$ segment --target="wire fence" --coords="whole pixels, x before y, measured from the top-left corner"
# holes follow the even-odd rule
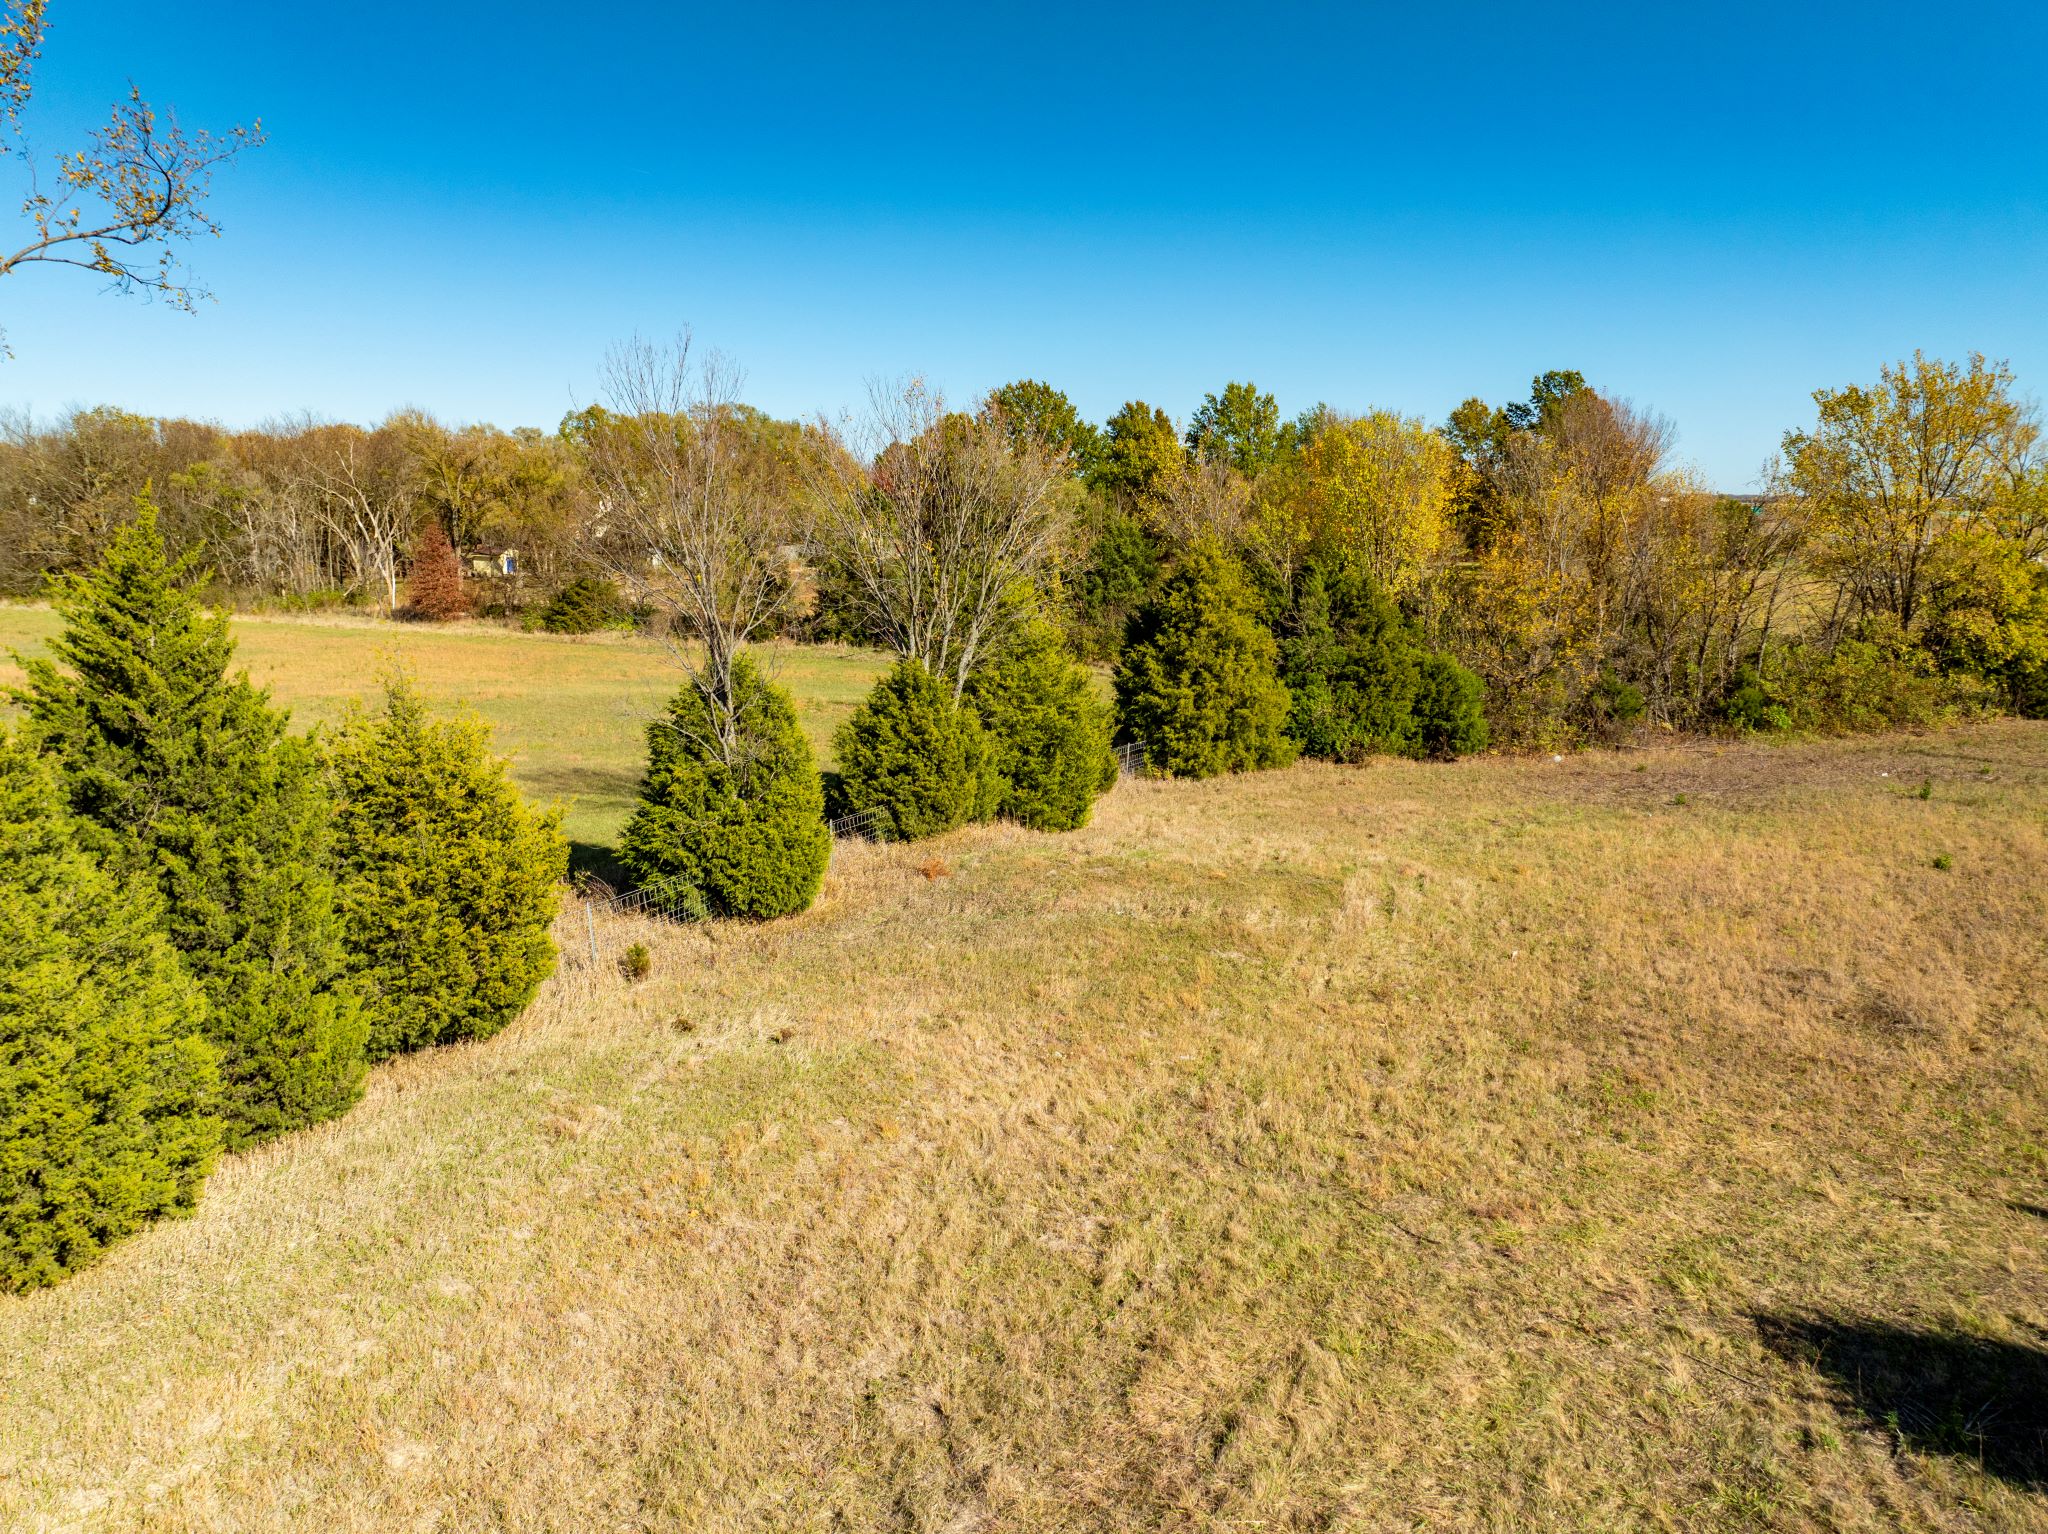
[[[1119,776],[1144,776],[1149,772],[1148,742],[1142,739],[1136,739],[1116,746],[1113,751],[1117,761]]]
[[[827,822],[828,831],[836,839],[850,839],[879,840],[888,827],[887,811],[879,805],[835,818]]]

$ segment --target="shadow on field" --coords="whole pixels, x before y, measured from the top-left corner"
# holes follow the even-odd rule
[[[2048,1486],[2048,1349],[1949,1331],[1932,1331],[1868,1320],[1808,1315],[1756,1314],[1753,1318],[1763,1344],[1788,1363],[1812,1368],[1829,1380],[1839,1405],[1855,1411],[1902,1446],[1924,1454],[1964,1456],[2005,1481],[2028,1487]]]
[[[590,880],[600,881],[614,891],[629,889],[633,882],[611,846],[572,839],[569,843],[569,875],[571,882],[580,885]]]
[[[591,797],[631,800],[637,795],[641,778],[640,770],[588,765],[561,765],[538,768],[522,763],[518,772],[522,785],[535,797],[545,799],[558,796]]]

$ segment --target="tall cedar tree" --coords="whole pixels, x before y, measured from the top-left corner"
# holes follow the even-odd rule
[[[966,695],[988,738],[994,769],[1003,784],[997,813],[1037,831],[1067,831],[1086,824],[1096,797],[1114,783],[1118,765],[1112,750],[1109,711],[1095,693],[1087,671],[1071,658],[1056,628],[1041,619],[1032,623],[1004,653],[970,679]]]
[[[211,1108],[218,1088],[215,1053],[201,1035],[207,1006],[161,933],[157,892],[142,880],[117,880],[83,851],[48,766],[22,745],[0,737],[0,1292],[53,1283],[150,1219],[190,1209],[220,1143],[221,1127]]]
[[[409,591],[409,611],[416,617],[435,623],[468,616],[472,606],[458,557],[447,532],[437,516],[424,519],[414,544]]]
[[[167,934],[210,1001],[208,1036],[219,1051],[229,1147],[338,1115],[358,1099],[365,1072],[365,1020],[345,973],[331,867],[331,810],[312,745],[286,733],[286,719],[243,674],[227,675],[233,647],[225,617],[205,611],[190,586],[190,561],[168,562],[152,508],[115,536],[97,568],[65,585],[56,604],[66,623],[48,659],[28,663],[29,688],[15,695],[27,707],[31,739],[53,760],[87,848],[120,875],[140,874],[155,884],[163,899]]]
[[[550,932],[568,859],[557,812],[535,813],[515,789],[481,721],[432,719],[417,692],[402,678],[393,678],[378,713],[352,708],[329,744],[327,757],[334,798],[340,911],[369,1021],[368,1053],[373,1060],[433,1044],[491,1036],[522,1011],[556,960]]]
[[[1276,671],[1276,641],[1261,620],[1258,603],[1237,560],[1211,539],[1192,546],[1155,594],[1133,614],[1114,681],[1119,737],[1144,742],[1149,765],[1176,776],[1197,777],[1281,765],[1293,758],[1294,744],[1283,734],[1291,699]]]
[[[682,686],[664,715],[649,725],[649,765],[640,790],[641,803],[622,834],[618,854],[641,881],[680,878],[700,892],[710,913],[761,920],[808,909],[821,888],[832,841],[823,820],[823,794],[818,769],[788,693],[765,678],[750,655],[741,651],[732,664],[733,712],[738,727],[737,750],[721,752],[702,685],[693,679]]]

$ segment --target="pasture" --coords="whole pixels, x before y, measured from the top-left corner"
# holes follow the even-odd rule
[[[347,1117],[223,1163],[194,1219],[155,1226],[63,1286],[0,1305],[0,1527],[28,1530],[713,1530],[2048,1529],[2048,1016],[2048,726],[2003,721],[1931,736],[1287,770],[1212,783],[1125,781],[1068,837],[982,827],[911,847],[840,846],[818,906],[774,925],[614,926],[593,966],[565,914],[565,968],[501,1037],[388,1062]],[[577,797],[587,835],[617,821],[643,716],[670,683],[648,649],[381,628],[435,689],[472,689],[533,788]],[[369,681],[360,634],[254,621],[240,626],[250,666],[311,719]],[[870,659],[836,652],[789,660],[814,731],[857,694]],[[636,936],[654,949],[650,978],[629,984],[612,960]]]
[[[380,671],[395,662],[410,668],[428,697],[445,708],[471,708],[488,722],[522,789],[535,799],[561,803],[569,837],[584,848],[608,847],[630,813],[646,758],[645,727],[680,684],[681,670],[661,641],[622,634],[571,637],[523,633],[484,623],[429,626],[351,617],[236,616],[237,663],[289,710],[299,728],[334,720],[351,698],[373,699]],[[887,664],[880,655],[844,646],[762,646],[773,673],[796,697],[801,723],[824,764],[830,763],[831,735]],[[36,655],[60,627],[56,613],[40,605],[0,604],[0,688],[22,680],[8,652]]]

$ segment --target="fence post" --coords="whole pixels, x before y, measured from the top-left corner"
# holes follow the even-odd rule
[[[595,967],[597,962],[597,952],[595,940],[594,925],[591,903],[586,896],[584,903],[591,966]]]

